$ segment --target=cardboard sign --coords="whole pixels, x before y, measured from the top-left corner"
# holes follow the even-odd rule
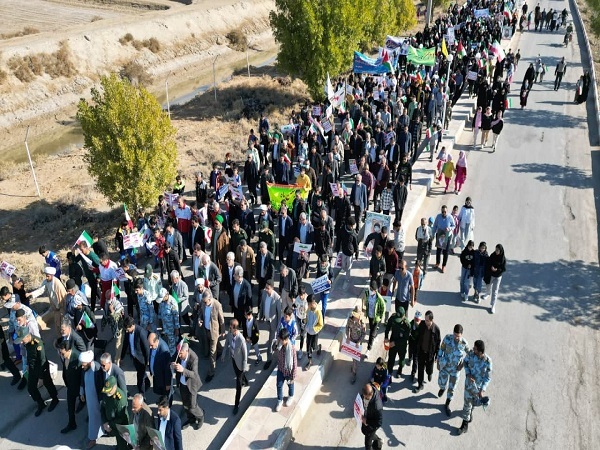
[[[360,394],[361,393],[358,393],[356,399],[355,399],[353,408],[354,412],[354,417],[357,423],[357,425],[360,429],[362,426],[362,420],[364,416],[364,407],[362,398]]]
[[[165,200],[169,206],[173,207],[177,205],[178,201],[179,194],[168,193],[164,193],[164,196]]]
[[[305,244],[298,242],[297,242],[294,244],[293,251],[296,253],[304,252],[309,253],[311,250],[312,249],[312,245],[310,244]]]
[[[328,290],[332,287],[331,286],[328,279],[328,275],[324,275],[320,277],[311,282],[311,286],[313,291],[313,294],[317,294]]]
[[[359,172],[356,161],[355,159],[351,159],[349,160],[350,170],[351,174],[358,174]]]
[[[0,265],[0,275],[4,278],[10,280],[12,275],[15,271],[16,267],[5,261],[1,261],[3,262]]]
[[[146,244],[146,248],[149,250],[152,255],[156,256],[160,253],[160,249],[158,247],[155,242],[147,242]]]
[[[362,344],[357,344],[351,341],[344,337],[340,350],[341,353],[355,360],[360,361],[362,357]]]
[[[143,245],[143,236],[139,233],[132,233],[130,234],[124,235],[123,238],[124,249],[128,249],[142,247]]]

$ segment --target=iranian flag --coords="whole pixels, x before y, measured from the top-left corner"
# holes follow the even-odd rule
[[[132,230],[134,228],[133,223],[127,209],[126,204],[123,204],[125,217],[128,223],[128,227]]]
[[[496,56],[498,61],[501,62],[506,57],[505,53],[500,44],[497,40],[495,40],[491,48],[491,52]]]
[[[464,57],[468,54],[467,53],[462,43],[462,41],[459,41],[457,48],[457,52],[460,57]]]
[[[183,344],[185,343],[189,343],[188,339],[184,337],[183,337],[181,341],[178,343],[176,349],[178,354],[180,352]]]
[[[79,323],[83,325],[83,327],[87,329],[96,327],[94,322],[85,311],[83,314]]]
[[[384,49],[382,52],[382,59],[381,64],[386,67],[388,72],[392,73],[394,72],[389,56],[388,52]]]
[[[80,242],[86,242],[89,248],[90,246],[91,248],[93,241],[93,240],[91,236],[84,230],[76,241],[75,246],[79,245]]]
[[[111,298],[115,298],[120,297],[120,294],[121,292],[119,288],[118,283],[113,283],[113,286],[111,292]]]
[[[212,240],[212,228],[203,226],[202,228],[205,234],[205,242],[206,244],[210,244]]]

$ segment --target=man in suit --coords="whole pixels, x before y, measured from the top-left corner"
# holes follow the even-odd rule
[[[190,425],[196,430],[200,429],[204,422],[204,412],[197,404],[197,393],[202,385],[198,371],[198,357],[189,347],[188,342],[183,342],[178,353],[178,359],[171,365],[175,371],[184,409],[187,415],[187,420],[183,423],[182,428]]]
[[[280,280],[279,293],[281,297],[282,305],[282,309],[285,309],[286,305],[292,307],[294,301],[298,294],[298,282],[297,277],[295,271],[282,264],[280,267]]]
[[[66,342],[68,349],[75,348],[78,352],[78,354],[86,351],[87,349],[84,341],[82,337],[74,330],[73,330],[71,321],[66,317],[61,323],[60,329],[61,337],[57,341],[57,346],[62,342]]]
[[[156,334],[151,332],[148,336],[149,355],[149,367],[150,373],[153,379],[153,390],[156,395],[169,395],[171,387],[172,372],[170,364],[171,362],[171,356],[167,343]]]
[[[131,423],[135,428],[137,439],[137,444],[136,449],[143,450],[153,450],[153,447],[147,431],[148,428],[155,428],[154,420],[152,412],[149,406],[144,401],[143,394],[139,393],[134,395],[131,408],[132,412],[131,419]]]
[[[390,179],[394,180],[395,178],[396,168],[400,159],[400,146],[396,142],[395,137],[391,137],[389,144],[386,147],[386,153],[388,162],[388,166],[390,171]]]
[[[202,264],[198,271],[199,273],[197,278],[201,278],[205,280],[208,284],[208,288],[209,288],[214,298],[219,299],[219,287],[222,280],[222,276],[221,272],[215,263],[211,262],[211,257],[207,254],[203,254],[201,260]]]
[[[103,353],[100,358],[100,365],[104,373],[103,381],[106,381],[109,377],[114,376],[117,380],[118,388],[121,389],[127,396],[127,387],[123,370],[113,363],[110,353]]]
[[[246,240],[242,240],[236,251],[236,261],[239,261],[243,269],[244,274],[244,278],[251,283],[255,273],[256,258],[254,250],[247,244]]]
[[[75,417],[75,407],[81,384],[81,367],[79,363],[79,356],[80,352],[74,347],[70,347],[68,341],[58,339],[61,341],[57,343],[58,350],[63,364],[62,372],[63,376],[63,380],[67,389],[67,398],[68,416],[69,420],[67,426],[60,431],[63,435],[77,428]]]
[[[222,348],[219,339],[225,336],[223,310],[220,302],[211,295],[211,292],[206,290],[202,295],[202,303],[199,315],[199,325],[203,332],[203,336],[205,340],[210,358],[210,363],[208,373],[206,379],[207,384],[213,379],[216,365],[217,353],[221,354]]]
[[[165,240],[170,244],[175,253],[180,264],[182,263],[184,255],[185,250],[184,249],[183,238],[180,232],[176,229],[174,227],[173,223],[169,222],[166,226]]]
[[[234,272],[235,268],[240,265],[235,261],[235,255],[232,251],[227,253],[226,265],[223,270],[222,276],[222,280],[220,290],[226,292],[229,299],[231,305],[231,299],[233,286],[235,282],[234,277]]]
[[[264,366],[264,370],[268,370],[271,365],[273,352],[272,344],[275,339],[278,327],[282,314],[282,303],[279,295],[274,288],[274,281],[270,278],[266,283],[264,290],[262,291],[261,306],[261,311],[265,321],[267,321],[269,330],[269,337],[267,343],[267,360]]]
[[[267,245],[265,242],[259,242],[259,251],[256,257],[256,277],[258,284],[259,292],[263,290],[265,286],[267,280],[272,279],[274,272],[274,259],[272,253],[268,252]]]
[[[312,224],[307,220],[307,216],[305,212],[302,212],[299,217],[299,222],[296,224],[294,236],[300,239],[300,243],[312,245],[314,241],[314,228]]]
[[[194,215],[191,222],[192,226],[191,230],[190,249],[190,253],[194,252],[196,243],[200,246],[203,251],[205,250],[205,233],[203,229],[199,223],[199,219]]]
[[[245,374],[248,364],[248,353],[246,344],[242,333],[239,329],[239,321],[235,318],[230,321],[230,332],[227,337],[225,348],[222,357],[222,362],[225,362],[225,356],[228,351],[231,353],[233,368],[236,375],[236,393],[233,414],[238,414],[242,386],[248,386],[248,381]]]
[[[181,420],[174,410],[171,410],[167,396],[161,396],[157,403],[158,417],[156,423],[156,428],[162,435],[166,450],[183,450],[182,439],[182,433]]]
[[[366,186],[362,182],[362,177],[359,173],[355,177],[355,183],[352,187],[350,198],[350,202],[354,208],[354,212],[357,228],[359,228],[361,218],[363,213],[366,209],[368,204],[367,190]]]
[[[234,275],[234,282],[231,289],[230,302],[230,306],[234,316],[238,321],[239,324],[244,318],[244,312],[248,306],[253,307],[252,294],[252,288],[249,282],[244,279],[244,274],[242,266],[235,266]]]
[[[288,248],[289,244],[292,242],[293,236],[293,221],[288,214],[288,209],[286,205],[282,205],[280,211],[280,216],[278,220],[279,232],[279,243],[278,250],[279,260],[282,261],[284,260],[284,253]]]
[[[126,333],[124,337],[124,341],[121,358],[122,361],[128,352],[131,356],[137,375],[137,384],[138,392],[144,395],[146,390],[149,386],[150,382],[146,377],[146,368],[148,364],[149,356],[149,349],[147,337],[147,332],[141,326],[136,325],[132,316],[127,316],[124,321],[124,328]]]
[[[280,154],[278,160],[274,166],[274,175],[276,184],[280,184],[289,185],[289,164],[285,160],[284,156]]]

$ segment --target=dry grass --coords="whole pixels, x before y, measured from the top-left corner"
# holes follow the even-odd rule
[[[46,73],[52,78],[65,77],[71,77],[76,74],[76,70],[72,58],[69,47],[65,40],[59,43],[59,49],[52,54],[44,53],[22,56],[14,56],[8,60],[8,65],[14,76],[22,82],[27,83],[33,81],[35,77],[40,76]]]
[[[4,40],[7,39],[11,39],[16,37],[20,37],[33,34],[36,34],[40,32],[39,30],[33,27],[26,27],[21,30],[15,32],[9,33],[4,33],[0,34],[0,39]]]
[[[143,46],[149,49],[152,53],[156,53],[160,52],[161,48],[160,42],[155,38],[154,37],[143,41]]]
[[[132,41],[134,40],[133,36],[131,33],[127,33],[119,39],[119,43],[123,44],[121,45],[126,45]]]
[[[120,72],[120,76],[123,78],[127,78],[132,84],[147,85],[151,84],[152,78],[144,67],[139,63],[134,60],[132,60],[123,67]]]
[[[96,22],[104,19],[102,18],[104,17],[98,16],[93,16],[90,21],[91,22]]]
[[[6,80],[8,76],[8,73],[4,70],[0,69],[0,85],[4,83]]]
[[[226,36],[229,41],[229,47],[237,51],[243,52],[247,50],[248,44],[248,39],[245,33],[239,28],[233,30],[226,34]]]
[[[161,48],[161,45],[158,39],[153,37],[142,41],[134,38],[131,33],[127,33],[118,40],[121,45],[126,45],[131,44],[135,49],[139,51],[144,48],[148,48],[151,52],[156,53],[160,52]]]

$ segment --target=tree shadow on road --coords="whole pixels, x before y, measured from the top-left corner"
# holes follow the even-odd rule
[[[579,189],[589,189],[593,187],[593,180],[591,175],[580,169],[572,167],[546,163],[524,163],[522,164],[514,164],[511,166],[516,173],[532,173],[537,174],[536,179],[542,182],[546,182],[553,186],[562,186]]]

